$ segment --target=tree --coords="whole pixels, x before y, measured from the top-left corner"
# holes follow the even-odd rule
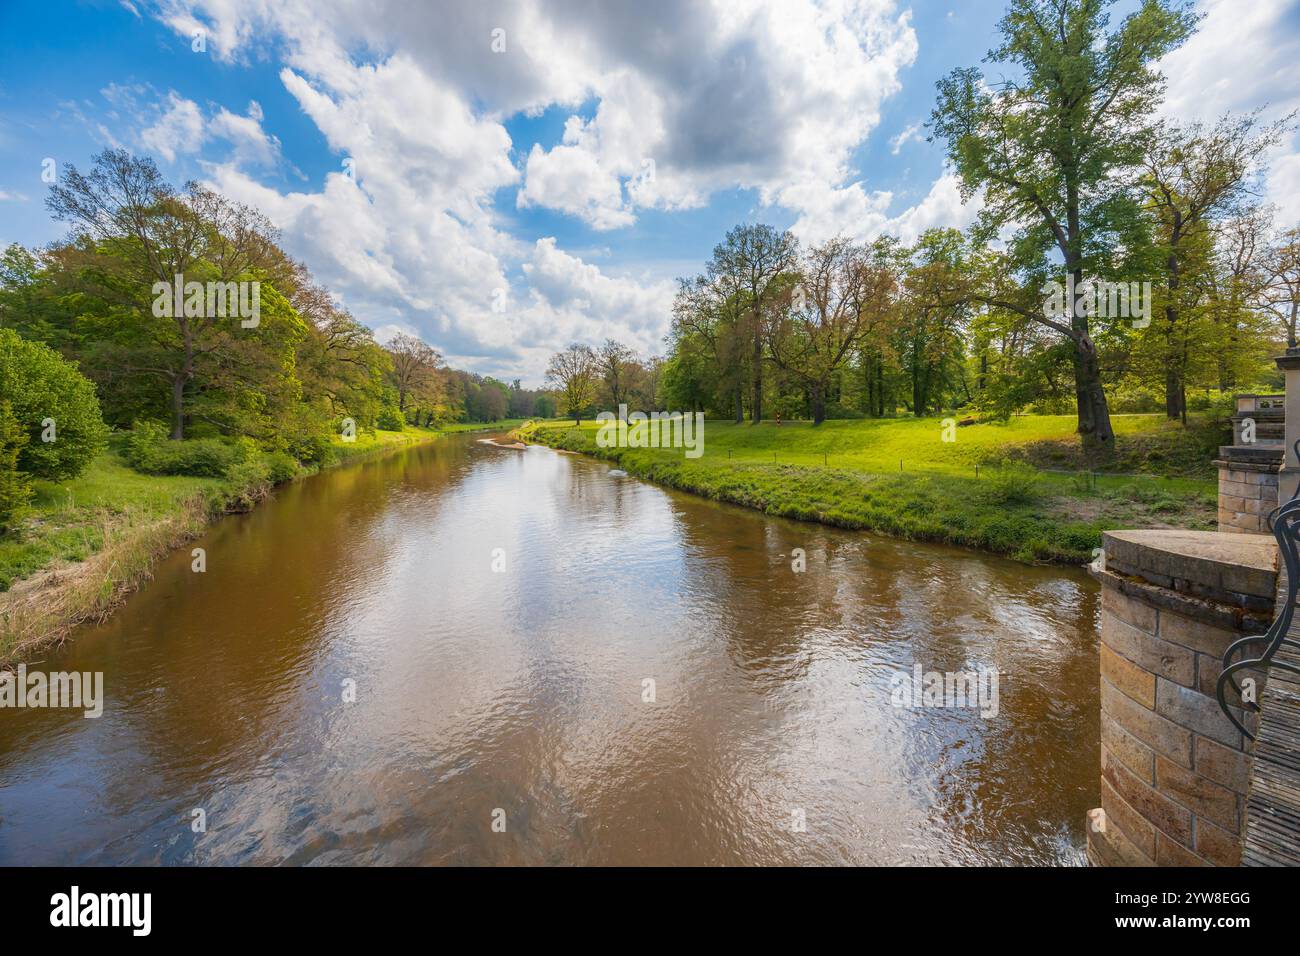
[[[438,371],[443,359],[435,349],[418,338],[399,332],[389,343],[387,349],[392,359],[392,380],[397,392],[398,409],[405,414],[411,401],[420,401],[432,404],[437,401],[440,393],[440,382]]]
[[[698,377],[689,391],[694,395],[707,394],[713,399],[711,404],[721,413],[731,401],[736,423],[740,424],[744,418],[742,344],[739,314],[740,293],[730,284],[726,276],[718,274],[711,267],[706,273],[690,279],[679,279],[679,288],[674,300],[672,329],[670,335],[676,354],[688,349],[700,359],[674,369],[674,381],[680,382],[680,375],[688,371]]]
[[[14,531],[32,491],[29,479],[18,467],[18,460],[28,441],[28,437],[13,412],[11,402],[0,400],[0,536]]]
[[[178,440],[185,436],[188,390],[208,384],[210,376],[220,371],[228,381],[241,377],[237,332],[242,322],[230,319],[227,308],[173,308],[155,291],[158,283],[170,288],[177,280],[217,283],[223,290],[236,281],[290,281],[288,260],[277,247],[275,230],[262,214],[247,206],[231,202],[192,181],[179,193],[164,181],[152,159],[134,157],[122,148],[99,153],[88,175],[69,164],[58,184],[52,186],[46,205],[56,219],[70,223],[84,251],[87,275],[98,276],[101,294],[124,311],[117,317],[131,325],[121,339],[129,348],[123,357],[134,371],[160,378],[170,386],[171,438]],[[153,308],[158,300],[169,306],[161,316]]]
[[[1288,348],[1295,348],[1297,344],[1297,319],[1300,314],[1300,227],[1295,227],[1284,232],[1268,251],[1266,268],[1268,277],[1265,293],[1266,308],[1281,320],[1286,331]]]
[[[598,359],[592,347],[574,342],[564,350],[553,355],[548,364],[546,378],[561,392],[560,399],[563,412],[574,417],[576,424],[580,422],[582,414],[595,401],[598,370]]]
[[[875,320],[888,308],[893,288],[893,278],[885,269],[871,268],[864,250],[843,239],[834,239],[803,254],[782,301],[772,309],[773,316],[766,324],[771,355],[776,365],[799,381],[808,394],[815,426],[825,421],[827,395],[832,375],[841,368]]]
[[[750,400],[750,421],[756,424],[763,418],[763,354],[766,337],[764,324],[770,301],[782,283],[777,280],[796,266],[799,243],[789,231],[781,232],[766,224],[748,224],[734,227],[714,250],[708,272],[746,321],[737,325],[738,336],[749,344]],[[738,421],[742,410],[737,406]]]
[[[630,380],[636,360],[636,356],[632,349],[612,339],[607,339],[596,353],[599,369],[603,382],[609,393],[612,408],[617,409],[620,404],[627,402],[631,383]]]
[[[0,329],[0,401],[7,404],[25,438],[17,459],[18,470],[34,477],[61,480],[77,476],[106,445],[107,435],[93,385],[69,362],[45,345],[24,340],[10,329]]]
[[[986,63],[1013,65],[1020,72],[1009,78],[988,81],[977,68],[957,69],[940,81],[932,128],[947,141],[949,158],[960,177],[964,199],[983,190],[982,232],[987,235],[1010,227],[1015,264],[1023,274],[1044,270],[1049,252],[1059,256],[1075,289],[1082,289],[1090,269],[1104,261],[1133,216],[1130,179],[1164,85],[1154,63],[1185,40],[1194,28],[1195,16],[1165,0],[1146,0],[1112,32],[1108,32],[1110,0],[1013,0],[999,27],[1003,42],[986,57]],[[1086,445],[1108,449],[1114,444],[1097,347],[1088,315],[1070,305],[1064,318],[1053,318],[1019,298],[988,303],[1018,311],[1051,328],[1070,343],[1079,431]]]
[[[1163,122],[1148,142],[1143,160],[1143,186],[1147,194],[1145,208],[1155,220],[1156,250],[1164,272],[1164,361],[1166,417],[1186,421],[1186,393],[1188,364],[1194,357],[1188,344],[1192,339],[1179,327],[1198,300],[1196,283],[1188,293],[1183,280],[1191,254],[1189,247],[1200,244],[1207,269],[1212,259],[1212,238],[1208,233],[1215,220],[1242,213],[1242,202],[1247,191],[1247,178],[1266,151],[1279,141],[1286,124],[1278,122],[1255,134],[1257,113],[1238,118],[1225,117],[1210,129],[1197,122],[1183,127]]]

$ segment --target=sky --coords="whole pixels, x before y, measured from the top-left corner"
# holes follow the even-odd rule
[[[888,231],[909,240],[930,226],[967,226],[978,212],[979,196],[964,204],[940,143],[926,140],[937,80],[955,67],[976,66],[993,45],[1006,0],[513,0],[415,3],[401,0],[0,0],[0,244],[45,245],[67,234],[46,212],[43,168],[84,167],[105,146],[150,155],[172,183],[196,180],[264,211],[281,231],[282,245],[383,341],[399,331],[420,335],[459,368],[540,386],[548,355],[570,342],[618,338],[645,354],[663,354],[676,278],[697,274],[728,229],[743,222],[767,222],[814,243],[838,234],[864,240]],[[1182,121],[1259,108],[1270,118],[1300,107],[1300,0],[1195,0],[1203,18],[1197,35],[1162,63],[1169,85],[1164,111]],[[1291,136],[1274,151],[1263,187],[1283,226],[1300,222],[1300,137]],[[1137,1],[1120,0],[1117,19]]]

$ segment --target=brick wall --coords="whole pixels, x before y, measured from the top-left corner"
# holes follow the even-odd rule
[[[1093,865],[1239,865],[1244,829],[1244,811],[1251,764],[1250,741],[1236,731],[1221,712],[1214,693],[1226,646],[1246,633],[1261,633],[1268,617],[1205,597],[1212,577],[1222,583],[1230,566],[1204,563],[1183,555],[1135,550],[1129,542],[1125,556],[1136,563],[1175,564],[1174,588],[1148,582],[1132,567],[1094,566],[1091,573],[1103,584],[1100,634],[1101,756],[1101,807],[1088,814],[1088,858]],[[1195,596],[1177,588],[1181,578],[1200,578]],[[1253,570],[1252,591],[1270,586]],[[1243,536],[1204,534],[1229,540]],[[1254,714],[1244,721],[1253,730]],[[1252,548],[1264,543],[1251,538]]]
[[[1278,475],[1276,467],[1266,470],[1244,467],[1240,464],[1219,461],[1218,530],[1232,532],[1269,533],[1265,518],[1278,504]]]

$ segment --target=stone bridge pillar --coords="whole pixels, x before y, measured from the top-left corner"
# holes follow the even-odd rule
[[[1295,443],[1300,437],[1300,348],[1289,348],[1285,354],[1275,359],[1277,366],[1285,372],[1285,404],[1284,457],[1279,476],[1278,500],[1284,502],[1293,497],[1300,482],[1300,462],[1296,458],[1294,449]]]
[[[1103,534],[1103,553],[1090,570],[1102,585],[1101,636],[1101,807],[1088,813],[1088,860],[1095,865],[1238,865],[1241,857],[1245,803],[1252,760],[1250,742],[1234,729],[1219,708],[1214,690],[1226,646],[1240,636],[1263,633],[1271,619],[1277,583],[1275,542],[1268,536],[1234,533],[1177,531],[1122,531]]]

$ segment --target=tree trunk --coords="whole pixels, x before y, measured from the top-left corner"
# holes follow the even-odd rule
[[[744,417],[743,406],[743,386],[738,383],[735,389],[735,423],[738,425],[743,424]]]
[[[1114,435],[1111,424],[1107,400],[1102,386],[1098,356],[1091,340],[1086,335],[1076,341],[1072,356],[1076,395],[1078,423],[1078,431],[1082,438],[1085,449],[1107,452],[1114,447]]]
[[[1174,365],[1173,342],[1178,329],[1179,311],[1176,304],[1180,284],[1179,263],[1176,247],[1170,251],[1166,265],[1168,276],[1167,281],[1169,300],[1165,308],[1166,328],[1166,414],[1169,419],[1179,419],[1181,415],[1180,401],[1181,391],[1180,377]],[[1178,232],[1174,237],[1174,242],[1178,242]]]
[[[184,389],[186,380],[184,374],[177,374],[172,381],[172,404],[173,422],[170,436],[171,440],[184,440]]]
[[[754,314],[754,339],[752,359],[753,365],[752,379],[751,422],[757,425],[762,419],[762,388],[763,384],[762,369],[762,335],[757,312]]]
[[[810,399],[813,413],[813,422],[814,426],[820,425],[825,419],[825,389],[822,383],[815,383],[811,389]]]
[[[1183,413],[1182,402],[1182,388],[1179,376],[1171,361],[1166,367],[1165,384],[1166,415],[1168,419],[1173,420],[1181,419]]]

